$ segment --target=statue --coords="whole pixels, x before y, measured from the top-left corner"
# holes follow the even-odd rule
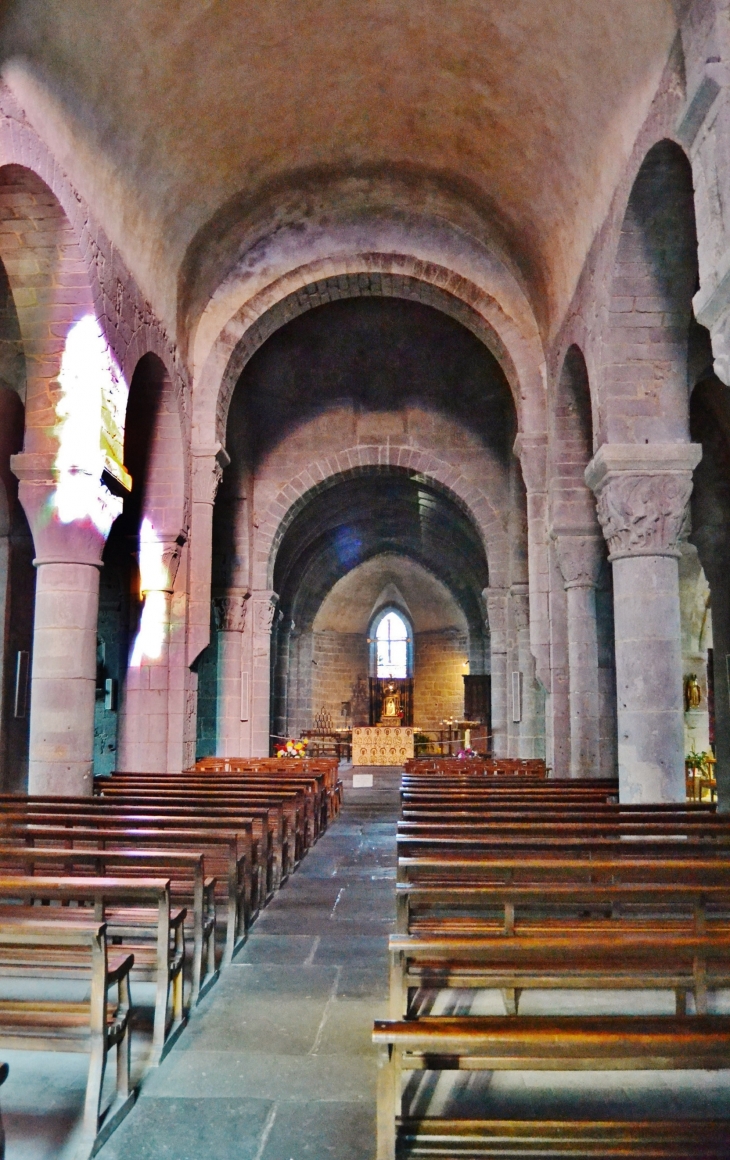
[[[701,703],[701,689],[696,674],[689,674],[686,679],[685,684],[685,700],[686,710],[689,711],[698,709]]]
[[[396,725],[400,725],[402,715],[401,706],[401,694],[392,682],[384,687],[381,718],[381,724]]]

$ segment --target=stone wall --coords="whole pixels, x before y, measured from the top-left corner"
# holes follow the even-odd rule
[[[414,698],[414,724],[425,729],[437,729],[444,718],[462,716],[464,707],[463,675],[469,670],[464,662],[468,654],[468,637],[456,630],[446,629],[415,634]],[[363,634],[323,631],[313,633],[312,662],[311,720],[324,709],[331,715],[334,728],[346,724],[341,712],[343,702],[351,702],[354,715],[348,720],[355,725],[367,723],[367,703],[361,695],[363,683],[367,683],[369,661],[367,639]]]
[[[368,648],[366,635],[361,634],[322,631],[313,633],[312,680],[312,695],[311,699],[312,725],[316,716],[324,709],[331,717],[334,728],[347,724],[368,725],[368,708],[366,703],[363,721],[362,698],[358,696],[358,683],[367,682],[368,668]],[[357,702],[355,710],[358,719],[346,718],[341,713],[343,702]]]
[[[444,718],[462,717],[464,709],[464,692],[463,675],[469,671],[464,662],[468,654],[468,640],[466,636],[452,630],[440,630],[415,634],[414,695],[414,724],[423,729],[437,729]]]

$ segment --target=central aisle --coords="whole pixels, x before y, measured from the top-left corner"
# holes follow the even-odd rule
[[[185,1033],[156,1073],[148,1077],[137,1106],[99,1154],[101,1160],[289,1160],[372,1160],[375,1147],[375,1091],[376,1055],[370,1041],[373,1019],[387,1015],[387,938],[394,921],[395,835],[401,769],[376,769],[374,790],[351,789],[351,774],[344,773],[344,804],[340,818],[326,833],[254,925],[246,945],[192,1017]]]

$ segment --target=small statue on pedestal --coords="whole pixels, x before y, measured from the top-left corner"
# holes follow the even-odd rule
[[[402,717],[401,702],[401,695],[395,685],[391,682],[385,688],[383,692],[383,707],[379,724],[383,725],[400,726]]]

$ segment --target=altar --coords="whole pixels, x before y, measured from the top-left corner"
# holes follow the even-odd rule
[[[369,727],[354,727],[352,731],[352,766],[366,765],[386,765],[393,766],[400,765],[414,756],[414,729],[410,727],[384,726],[373,726]]]

